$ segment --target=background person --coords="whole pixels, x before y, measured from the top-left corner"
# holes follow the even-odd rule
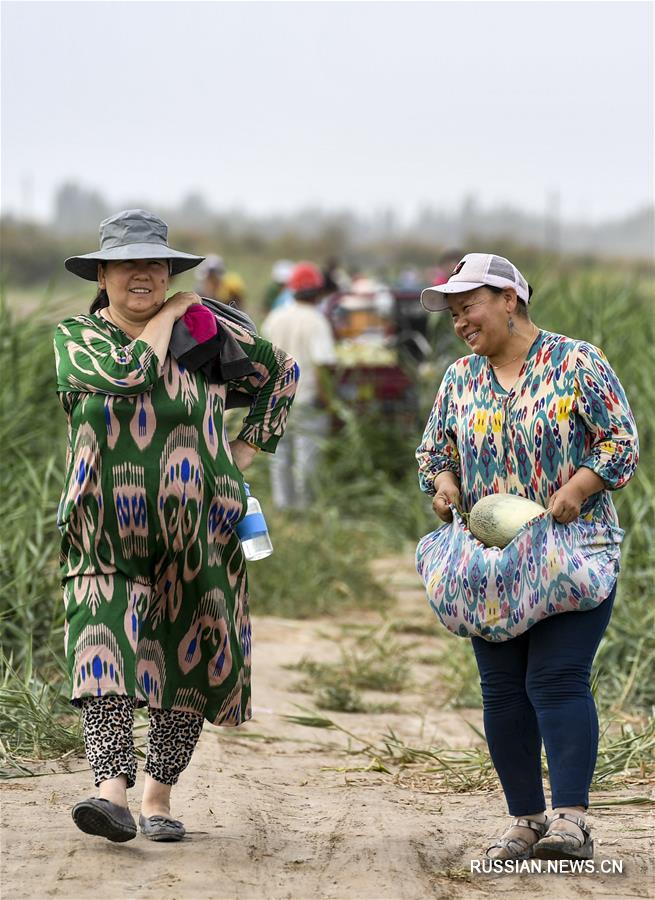
[[[211,254],[206,257],[199,265],[196,274],[195,292],[202,297],[206,297],[215,300],[222,300],[221,292],[224,277],[226,273],[226,267],[223,258],[217,255]]]
[[[610,530],[618,523],[610,492],[623,487],[633,475],[639,458],[636,426],[621,384],[600,350],[586,342],[541,330],[531,321],[528,310],[532,291],[523,276],[507,259],[489,254],[474,253],[463,256],[446,283],[423,290],[421,301],[429,311],[450,311],[455,332],[473,352],[451,365],[443,378],[417,454],[421,489],[434,496],[433,507],[440,519],[452,520],[451,503],[467,513],[482,496],[502,492],[520,494],[549,508],[556,522],[569,523],[581,516],[601,530]],[[493,858],[516,859],[532,855],[559,858],[590,858],[594,847],[584,817],[597,754],[598,736],[597,713],[589,685],[590,667],[611,615],[616,587],[593,609],[550,616],[516,638],[495,644],[474,636],[472,643],[480,673],[486,738],[514,823],[487,852]],[[541,770],[541,739],[546,750],[555,819],[547,824]]]
[[[134,838],[137,828],[128,807],[126,790],[135,784],[136,769],[132,731],[134,706],[149,706],[150,720],[140,830],[153,840],[181,840],[185,827],[170,815],[170,790],[188,764],[206,719],[217,725],[237,726],[250,718],[251,639],[246,566],[235,528],[246,508],[243,474],[259,449],[273,453],[283,432],[295,389],[297,367],[292,359],[266,341],[210,313],[190,291],[167,296],[169,277],[198,265],[202,259],[167,247],[167,225],[154,214],[139,209],[123,211],[101,222],[99,251],[65,260],[68,271],[99,285],[90,313],[64,319],[55,332],[57,389],[68,418],[69,436],[66,479],[58,514],[61,540],[61,570],[66,610],[66,653],[74,705],[82,708],[85,746],[98,794],[75,805],[72,817],[81,830],[119,842]],[[252,374],[228,383],[210,383],[200,369],[194,375],[167,352],[174,324],[190,310],[210,317],[248,360]],[[222,418],[228,386],[247,393],[253,398],[238,438],[228,444]]]
[[[214,298],[228,305],[232,305],[238,309],[245,310],[246,288],[245,282],[240,274],[234,271],[227,271],[222,278],[221,284],[218,296]]]
[[[433,285],[440,285],[447,282],[452,272],[464,255],[459,249],[454,248],[445,251],[441,256],[437,267],[431,270],[429,274],[430,279],[429,283]]]
[[[271,271],[271,280],[265,290],[262,303],[265,315],[273,309],[291,302],[293,298],[293,294],[287,286],[290,277],[294,269],[294,263],[287,259],[280,259],[275,262]]]
[[[330,256],[326,260],[322,270],[324,281],[324,290],[326,294],[349,290],[350,285],[350,279],[346,271],[341,265],[339,258],[335,256]]]
[[[326,367],[336,362],[334,340],[329,322],[315,307],[324,292],[324,280],[321,272],[313,263],[301,262],[295,266],[288,283],[294,297],[290,303],[271,312],[262,325],[262,334],[278,346],[282,347],[296,359],[300,368],[300,379],[295,401],[293,425],[285,436],[271,465],[271,475],[273,502],[277,508],[305,509],[312,500],[312,482],[320,457],[321,444],[329,432],[330,424],[329,402],[330,374]]]

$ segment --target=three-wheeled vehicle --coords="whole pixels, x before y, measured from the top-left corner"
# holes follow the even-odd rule
[[[420,288],[392,288],[367,277],[355,278],[348,291],[341,291],[328,296],[321,306],[332,326],[336,344],[337,360],[333,373],[337,396],[347,408],[361,415],[379,415],[392,424],[415,429],[419,422],[418,368],[430,355],[431,349],[427,333],[427,313],[420,304]],[[340,427],[339,419],[335,417],[334,431]]]

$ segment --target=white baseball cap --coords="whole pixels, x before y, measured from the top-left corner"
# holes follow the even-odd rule
[[[473,290],[482,286],[511,287],[515,289],[518,297],[529,305],[532,290],[519,270],[507,259],[493,254],[471,253],[464,256],[454,269],[447,282],[424,289],[421,294],[421,304],[427,311],[441,311],[448,308],[446,295]]]
[[[294,268],[294,264],[291,260],[285,259],[280,259],[274,263],[271,274],[272,280],[280,284],[286,285]]]
[[[225,262],[222,257],[214,254],[209,254],[205,259],[196,272],[198,278],[205,278],[209,273],[225,274],[226,270]]]

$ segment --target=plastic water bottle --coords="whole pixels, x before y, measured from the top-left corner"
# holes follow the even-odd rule
[[[236,525],[236,532],[241,542],[244,555],[247,561],[253,561],[265,558],[272,554],[273,548],[260,504],[257,499],[250,494],[249,484],[244,482],[247,498],[246,516]]]

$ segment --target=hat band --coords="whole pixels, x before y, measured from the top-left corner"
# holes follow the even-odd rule
[[[145,244],[154,246],[163,247],[167,249],[170,249],[167,242],[157,241],[158,242],[144,240],[132,241],[125,243],[111,243],[107,239],[100,248],[98,252],[102,252],[111,249],[119,249],[122,247],[126,247]]]

